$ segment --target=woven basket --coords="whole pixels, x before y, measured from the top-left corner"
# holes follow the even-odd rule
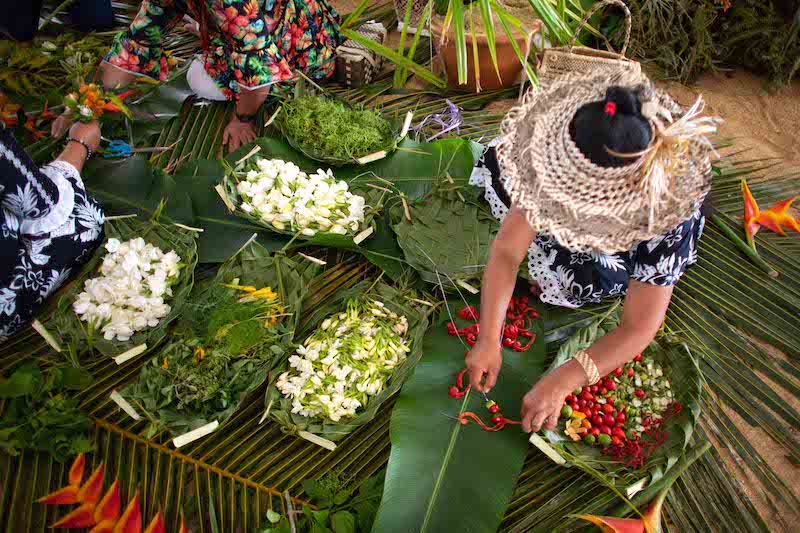
[[[412,33],[415,31],[421,19],[428,2],[424,0],[394,0],[394,6],[398,22],[398,31],[402,31],[402,25],[405,18],[406,9],[409,2],[412,4],[409,22],[410,27],[408,31]]]
[[[604,0],[597,3],[587,11],[583,19],[576,29],[572,38],[567,46],[549,49],[544,51],[537,69],[540,84],[545,85],[563,75],[569,73],[592,74],[599,74],[605,71],[610,73],[620,70],[626,70],[636,74],[641,73],[641,67],[639,63],[625,57],[631,34],[631,14],[627,6],[620,0]],[[621,8],[625,14],[626,30],[624,45],[619,53],[612,51],[603,51],[591,48],[579,46],[574,46],[580,31],[592,15],[601,8],[610,5],[615,5]]]
[[[349,39],[337,48],[336,53],[337,58],[336,67],[336,79],[351,88],[369,84],[382,66],[382,58],[359,43]],[[387,31],[381,23],[370,21],[359,27],[356,32],[382,45],[385,41],[387,36]]]

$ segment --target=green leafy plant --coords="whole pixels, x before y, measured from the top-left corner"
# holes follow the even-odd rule
[[[12,455],[17,455],[24,450],[35,450],[50,453],[57,461],[62,462],[75,455],[91,451],[93,446],[87,435],[90,425],[90,420],[86,413],[78,408],[79,399],[68,395],[68,391],[80,391],[92,383],[92,375],[81,369],[70,367],[52,367],[42,371],[37,362],[27,362],[18,366],[5,381],[0,382],[0,399],[6,400],[6,408],[0,423],[0,448]]]
[[[357,162],[360,158],[380,152],[389,152],[395,148],[398,140],[399,125],[396,120],[390,121],[375,110],[350,105],[346,102],[327,97],[309,94],[294,98],[283,103],[276,121],[282,133],[292,146],[312,159],[336,165]]]
[[[371,531],[383,490],[384,471],[380,471],[362,482],[357,491],[349,487],[348,482],[335,472],[326,475],[319,479],[303,481],[303,490],[314,505],[315,509],[305,504],[300,511],[288,511],[293,514],[292,520],[273,511],[267,512],[266,521],[271,524],[267,527],[258,529],[253,533],[289,533],[294,530],[300,533],[312,532],[317,533],[367,533]]]
[[[305,287],[317,269],[282,256],[272,258],[259,245],[252,243],[223,266],[216,277],[198,290],[186,304],[187,311],[177,323],[175,333],[165,348],[144,366],[137,380],[119,393],[135,407],[142,410],[151,422],[147,435],[152,436],[164,426],[175,436],[215,421],[223,425],[238,408],[245,397],[263,383],[274,361],[284,357],[289,350]]]

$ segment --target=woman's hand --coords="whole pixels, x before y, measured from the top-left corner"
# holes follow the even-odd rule
[[[488,392],[495,386],[502,363],[502,357],[500,343],[495,343],[483,341],[479,338],[478,342],[474,346],[465,360],[471,384],[474,389],[479,392]],[[485,383],[481,383],[485,375],[486,376]]]
[[[101,134],[99,125],[97,121],[93,121],[89,123],[84,123],[78,122],[72,125],[69,131],[70,137],[82,141],[95,153],[99,146]],[[86,147],[78,142],[69,142],[57,159],[69,163],[81,172],[87,156]]]
[[[189,16],[184,14],[183,18],[184,26],[183,25],[184,30],[198,37],[202,36],[201,35],[199,23]]]
[[[226,127],[223,134],[223,144],[228,146],[229,152],[233,152],[241,146],[253,141],[257,138],[254,123],[247,123],[241,121],[234,115]]]
[[[557,424],[565,398],[570,393],[584,384],[585,380],[585,375],[581,366],[575,360],[571,360],[558,367],[550,373],[542,377],[524,397],[521,410],[522,428],[524,432],[539,431],[543,426],[549,430],[553,430]]]
[[[111,64],[104,61],[100,65],[102,82],[105,90],[112,90],[121,88],[127,86],[136,79],[137,75],[118,68]]]
[[[70,127],[69,132],[70,137],[81,140],[87,144],[91,149],[94,154],[97,150],[101,139],[101,133],[99,123],[95,120],[88,123],[77,122]]]
[[[62,137],[74,122],[73,115],[69,110],[63,113],[52,122],[51,127],[51,134],[54,138],[58,138]]]

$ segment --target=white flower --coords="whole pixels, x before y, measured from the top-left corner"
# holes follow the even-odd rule
[[[79,106],[78,110],[79,110],[80,115],[84,117],[92,117],[93,113],[92,109],[87,106]]]
[[[111,238],[106,244],[107,255],[103,259],[99,276],[85,281],[84,289],[73,304],[73,309],[80,319],[99,329],[107,340],[127,341],[138,331],[157,326],[162,318],[170,314],[171,308],[163,299],[172,295],[171,285],[179,274],[181,258],[173,251],[164,254],[160,249],[139,238],[124,242]]]
[[[247,214],[252,213],[254,209],[253,208],[250,204],[246,202],[241,202],[240,207],[244,212],[249,213]]]

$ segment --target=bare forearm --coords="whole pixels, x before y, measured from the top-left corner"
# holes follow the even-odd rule
[[[264,88],[253,90],[249,90],[243,89],[240,93],[239,99],[236,108],[237,113],[242,116],[250,116],[255,114],[264,102],[270,91],[269,87],[264,87]]]
[[[516,280],[518,267],[520,262],[509,254],[493,250],[489,257],[482,281],[480,331],[481,336],[491,343],[499,344],[509,302],[512,296]]]
[[[66,147],[58,157],[57,160],[68,162],[77,169],[80,174],[86,158],[87,154],[86,148],[79,143],[72,141],[66,144]]]

